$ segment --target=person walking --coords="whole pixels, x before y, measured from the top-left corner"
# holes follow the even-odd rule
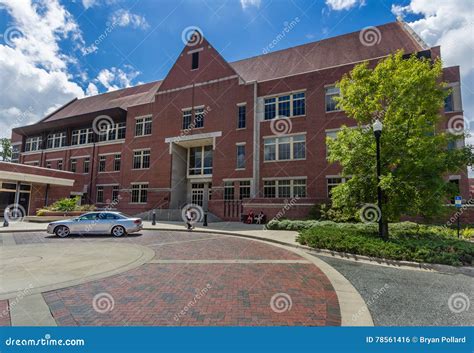
[[[191,222],[193,218],[192,215],[191,208],[187,208],[185,215],[186,221],[186,225],[188,230],[192,230],[194,227]]]

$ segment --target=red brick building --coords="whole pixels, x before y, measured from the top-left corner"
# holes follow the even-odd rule
[[[83,200],[105,207],[109,201],[119,198],[117,209],[136,215],[157,208],[159,217],[174,217],[187,202],[199,204],[221,219],[237,219],[242,212],[263,210],[270,218],[281,211],[290,200],[294,200],[292,206],[285,209],[285,217],[304,217],[313,204],[327,201],[330,188],[343,181],[338,166],[327,163],[325,139],[343,125],[355,125],[354,121],[336,109],[332,98],[339,93],[333,85],[357,63],[368,61],[372,64],[400,49],[433,58],[440,57],[440,47],[428,48],[404,22],[395,22],[376,27],[381,40],[376,43],[362,43],[360,31],[234,62],[227,62],[205,38],[199,38],[185,46],[170,71],[163,80],[72,101],[33,125],[15,128],[12,135],[15,161],[21,164],[68,171],[74,175],[74,185],[69,188],[50,186],[49,200],[72,195],[81,195]],[[459,67],[451,67],[444,70],[444,80],[448,81],[454,92],[446,102],[446,117],[462,114]],[[448,177],[459,184],[463,195],[468,196],[469,190],[466,172]],[[29,206],[29,214],[42,205],[35,203]],[[286,115],[284,120],[274,119]]]

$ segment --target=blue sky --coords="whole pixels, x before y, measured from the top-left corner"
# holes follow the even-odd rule
[[[368,26],[374,26],[395,20],[397,15],[401,15],[429,45],[442,45],[442,53],[447,65],[462,65],[464,104],[466,120],[470,120],[474,109],[473,18],[473,2],[469,0],[325,0],[308,1],[302,0],[204,0],[172,0],[155,1],[149,0],[78,0],[72,1],[50,0],[0,0],[0,81],[4,87],[0,100],[0,131],[3,136],[9,136],[12,127],[33,123],[71,99],[164,78],[183,46],[182,33],[189,27],[197,27],[221,54],[229,61],[260,55],[286,26],[297,19],[297,23],[272,50],[277,50],[358,30]]]

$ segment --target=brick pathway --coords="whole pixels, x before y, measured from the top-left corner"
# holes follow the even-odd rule
[[[216,235],[181,232],[160,232],[144,231],[143,235],[118,239],[103,237],[66,239],[48,238],[43,235],[14,236],[17,242],[28,243],[66,241],[118,241],[135,243],[151,247],[157,254],[152,261],[133,270],[111,277],[63,289],[42,293],[58,325],[181,325],[185,326],[216,325],[310,325],[314,326],[337,325],[341,323],[339,306],[336,294],[328,279],[318,267],[293,253],[274,246],[250,240]]]
[[[0,326],[10,326],[11,324],[10,317],[10,313],[8,307],[8,300],[0,300]]]

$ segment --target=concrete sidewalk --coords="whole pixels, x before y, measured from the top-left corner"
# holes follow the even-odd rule
[[[217,222],[215,223],[209,223],[208,227],[203,227],[201,223],[193,230],[196,232],[217,233],[252,237],[264,240],[268,240],[282,244],[294,246],[299,245],[296,241],[297,231],[269,230],[265,229],[264,225],[246,224],[239,222]],[[9,227],[0,227],[0,233],[39,231],[46,231],[47,223],[20,222],[16,223],[11,223]],[[183,222],[158,222],[153,226],[150,221],[144,221],[144,230],[186,231],[186,228]]]

